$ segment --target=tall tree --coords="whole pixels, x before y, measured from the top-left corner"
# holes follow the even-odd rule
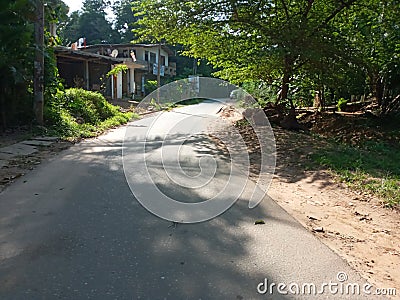
[[[131,0],[118,0],[114,2],[112,7],[114,13],[116,17],[115,22],[115,28],[119,33],[121,37],[121,43],[128,43],[136,39],[135,35],[132,30],[137,27],[136,22],[138,21],[138,17],[135,16],[132,10]]]
[[[231,81],[238,82],[251,78],[272,82],[279,79],[281,88],[280,95],[277,101],[288,98],[291,81],[297,76],[306,65],[310,68],[324,58],[340,52],[341,37],[332,35],[332,21],[350,7],[355,4],[356,0],[339,1],[332,0],[314,1],[316,0],[298,1],[277,0],[269,1],[241,1],[237,0],[203,1],[187,1],[169,0],[165,1],[147,0],[134,2],[133,6],[137,16],[141,17],[139,24],[143,27],[137,32],[144,38],[148,38],[150,32],[157,40],[164,39],[171,42],[183,44],[186,48],[186,54],[198,58],[205,58],[222,70],[216,74]]]
[[[3,130],[15,120],[15,115],[18,113],[29,120],[32,115],[32,100],[30,91],[33,71],[33,60],[34,54],[33,35],[34,3],[27,0],[7,1],[9,0],[0,0],[0,4],[2,8],[0,11],[0,18],[2,21],[0,25],[0,38],[1,42],[0,49],[0,100],[1,122],[0,126]]]
[[[354,10],[348,14],[349,24],[345,29],[349,40],[356,52],[357,60],[364,71],[372,94],[383,112],[387,111],[389,103],[400,93],[400,22],[398,16],[399,1],[393,0],[386,1],[371,1],[365,5],[362,9],[356,11]]]
[[[42,45],[35,45],[34,38],[35,7],[36,1],[28,0],[16,0],[10,1],[0,0],[0,4],[2,8],[0,12],[0,17],[2,21],[0,25],[0,39],[2,42],[0,46],[0,109],[1,113],[0,117],[1,121],[0,127],[4,128],[22,121],[28,123],[32,120],[33,115],[32,104],[32,88],[34,64],[33,65],[34,50]],[[44,73],[45,84],[48,83],[45,88],[53,84],[56,73],[56,68],[55,63],[49,63],[51,55],[51,48],[57,41],[50,38],[49,31],[49,26],[50,22],[58,22],[66,17],[66,8],[64,4],[61,0],[45,0],[45,29],[46,33],[45,54],[45,68]]]
[[[61,25],[60,32],[60,37],[64,45],[68,45],[76,41],[81,37],[82,37],[82,33],[80,27],[80,18],[81,12],[77,11],[73,11],[70,15],[68,19]]]
[[[106,1],[102,0],[84,0],[82,11],[72,13],[69,20],[65,25],[61,34],[65,45],[73,42],[82,37],[86,38],[87,43],[94,44],[105,42],[108,43],[115,43],[120,41],[119,31],[113,30],[112,25],[107,19],[105,9],[110,4]]]

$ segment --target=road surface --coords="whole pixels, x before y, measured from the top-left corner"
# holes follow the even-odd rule
[[[98,138],[84,141],[45,163],[16,182],[0,194],[0,299],[237,299],[315,299],[359,299],[363,297],[330,293],[325,283],[341,286],[336,274],[347,277],[346,283],[359,284],[362,289],[365,282],[341,259],[304,228],[267,196],[257,208],[249,209],[246,198],[240,199],[226,212],[210,221],[194,224],[176,224],[157,217],[148,211],[134,198],[124,174],[121,155],[125,128],[120,128]],[[158,170],[156,151],[166,145],[158,144],[154,145],[150,169],[157,184],[173,197],[196,201],[212,191],[205,189],[203,194],[190,194],[190,190],[171,186]],[[157,129],[160,136],[179,115],[202,113],[215,114],[221,106],[216,103],[207,102],[164,114],[165,124]],[[132,123],[129,138],[143,144],[143,134],[155,117],[153,116]],[[322,295],[308,295],[307,285],[302,295],[301,290],[303,284],[315,285],[318,290],[326,289]],[[293,286],[291,292],[281,286],[281,294],[276,290],[279,283]],[[213,155],[222,169],[225,162],[219,155]],[[257,219],[265,220],[265,225],[253,225]],[[185,154],[189,162],[193,159],[191,150]],[[297,285],[301,289],[295,295]],[[131,159],[136,159],[133,150]],[[189,138],[188,147],[192,146]]]

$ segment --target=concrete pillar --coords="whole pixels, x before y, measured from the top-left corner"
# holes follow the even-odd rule
[[[134,70],[135,69],[131,68],[129,70],[130,73],[129,74],[130,85],[128,86],[130,86],[130,90],[129,91],[130,95],[134,94],[135,92],[135,87],[134,74]]]
[[[118,72],[117,79],[117,97],[118,99],[122,99],[123,89],[123,83],[122,76],[122,72],[120,72],[119,74]]]
[[[115,87],[115,83],[114,76],[112,76],[110,77],[111,81],[111,95],[112,99],[116,99]]]

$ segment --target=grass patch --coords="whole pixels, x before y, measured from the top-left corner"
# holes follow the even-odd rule
[[[359,146],[353,146],[342,144],[332,142],[329,146],[319,150],[310,156],[311,158],[320,165],[327,167],[339,176],[339,178],[349,186],[359,190],[373,194],[382,198],[387,206],[393,207],[400,204],[400,148],[398,144],[384,142],[368,141]]]
[[[138,118],[137,114],[130,112],[121,112],[119,107],[111,104],[99,93],[74,88],[63,91],[58,91],[57,96],[46,104],[45,111],[46,126],[48,131],[47,134],[55,135],[68,140],[74,140],[84,138],[97,136],[106,130],[126,123],[133,118]]]

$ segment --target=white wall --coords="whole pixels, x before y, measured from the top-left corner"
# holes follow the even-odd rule
[[[145,55],[146,51],[153,53],[156,55],[156,63],[158,63],[158,46],[154,46],[156,47],[145,48],[141,47],[135,47],[136,53],[136,57],[139,59],[144,61],[145,59]],[[161,55],[165,56],[165,64],[167,67],[169,63],[168,58],[168,54],[165,50],[161,49]]]
[[[119,74],[118,72],[117,79],[117,97],[118,99],[122,99],[122,90],[123,92],[122,85],[122,72],[120,72]]]
[[[131,68],[129,70],[129,77],[130,85],[130,89],[129,93],[131,94],[136,92],[135,91],[136,86],[135,88],[134,74],[134,70],[135,69]]]
[[[165,56],[165,65],[168,66],[169,66],[168,54],[165,50],[161,49],[161,55],[164,56]]]

